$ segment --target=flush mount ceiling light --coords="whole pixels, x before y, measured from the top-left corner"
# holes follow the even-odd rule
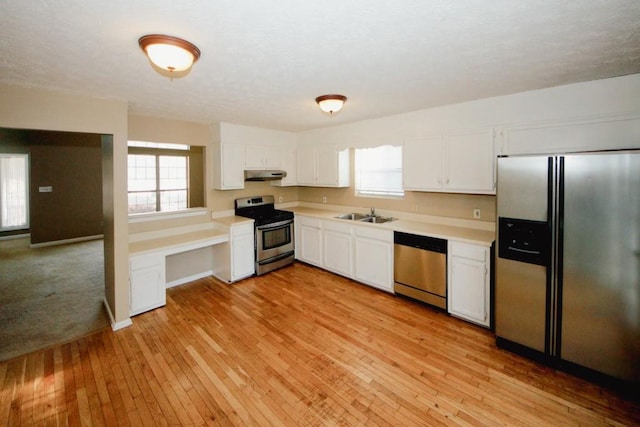
[[[162,69],[171,72],[187,71],[200,56],[201,52],[195,45],[185,40],[171,36],[156,34],[142,36],[137,42],[153,64]]]
[[[329,95],[324,95],[320,96],[315,99],[321,110],[331,115],[336,112],[342,109],[343,106],[347,99],[347,97],[342,95],[334,94]]]

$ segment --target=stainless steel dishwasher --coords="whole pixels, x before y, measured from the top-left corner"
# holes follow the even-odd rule
[[[447,309],[447,287],[446,276],[447,240],[399,232],[394,232],[394,288],[395,292],[424,302],[443,309]]]

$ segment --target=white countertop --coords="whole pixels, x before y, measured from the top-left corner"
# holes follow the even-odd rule
[[[341,211],[298,206],[284,209],[294,212],[295,214],[316,217],[321,219],[338,221],[344,223],[353,222],[354,224],[403,232],[456,241],[486,246],[490,246],[495,239],[495,232],[482,229],[460,226],[448,225],[418,220],[420,219],[398,219],[387,223],[377,224],[347,220],[335,218],[335,216],[346,213],[353,212],[347,208]]]
[[[217,218],[210,222],[189,226],[180,227],[130,235],[129,250],[130,255],[161,251],[168,253],[193,249],[214,244],[223,243],[229,241],[229,228],[233,225],[248,223],[253,223],[253,219],[236,216],[226,216],[228,217]]]
[[[213,223],[220,225],[229,226],[246,223],[253,223],[254,220],[246,217],[236,216],[227,216],[225,217],[220,217],[213,219]]]
[[[211,229],[171,235],[150,239],[141,240],[129,243],[129,254],[131,255],[159,251],[170,253],[175,249],[182,251],[196,249],[200,247],[229,241],[229,232],[219,229],[211,228]]]

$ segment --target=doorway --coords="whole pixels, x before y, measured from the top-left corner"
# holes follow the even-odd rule
[[[2,331],[0,335],[0,360],[2,360],[72,339],[109,325],[109,317],[102,303],[105,296],[102,188],[102,135],[86,133],[11,129],[0,128],[0,152],[27,153],[30,159],[29,182],[29,229],[13,230],[10,241],[5,232],[0,245],[2,283],[0,289]]]

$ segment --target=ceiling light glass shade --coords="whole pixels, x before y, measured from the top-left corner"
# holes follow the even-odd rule
[[[325,95],[317,97],[316,101],[321,109],[325,112],[332,114],[342,109],[343,106],[347,99],[346,96],[334,94],[332,95]]]
[[[144,36],[139,39],[139,45],[147,55],[152,62],[158,67],[171,72],[177,71],[178,72],[188,70],[192,65],[200,56],[200,50],[193,44],[185,40],[170,36],[154,34]]]

